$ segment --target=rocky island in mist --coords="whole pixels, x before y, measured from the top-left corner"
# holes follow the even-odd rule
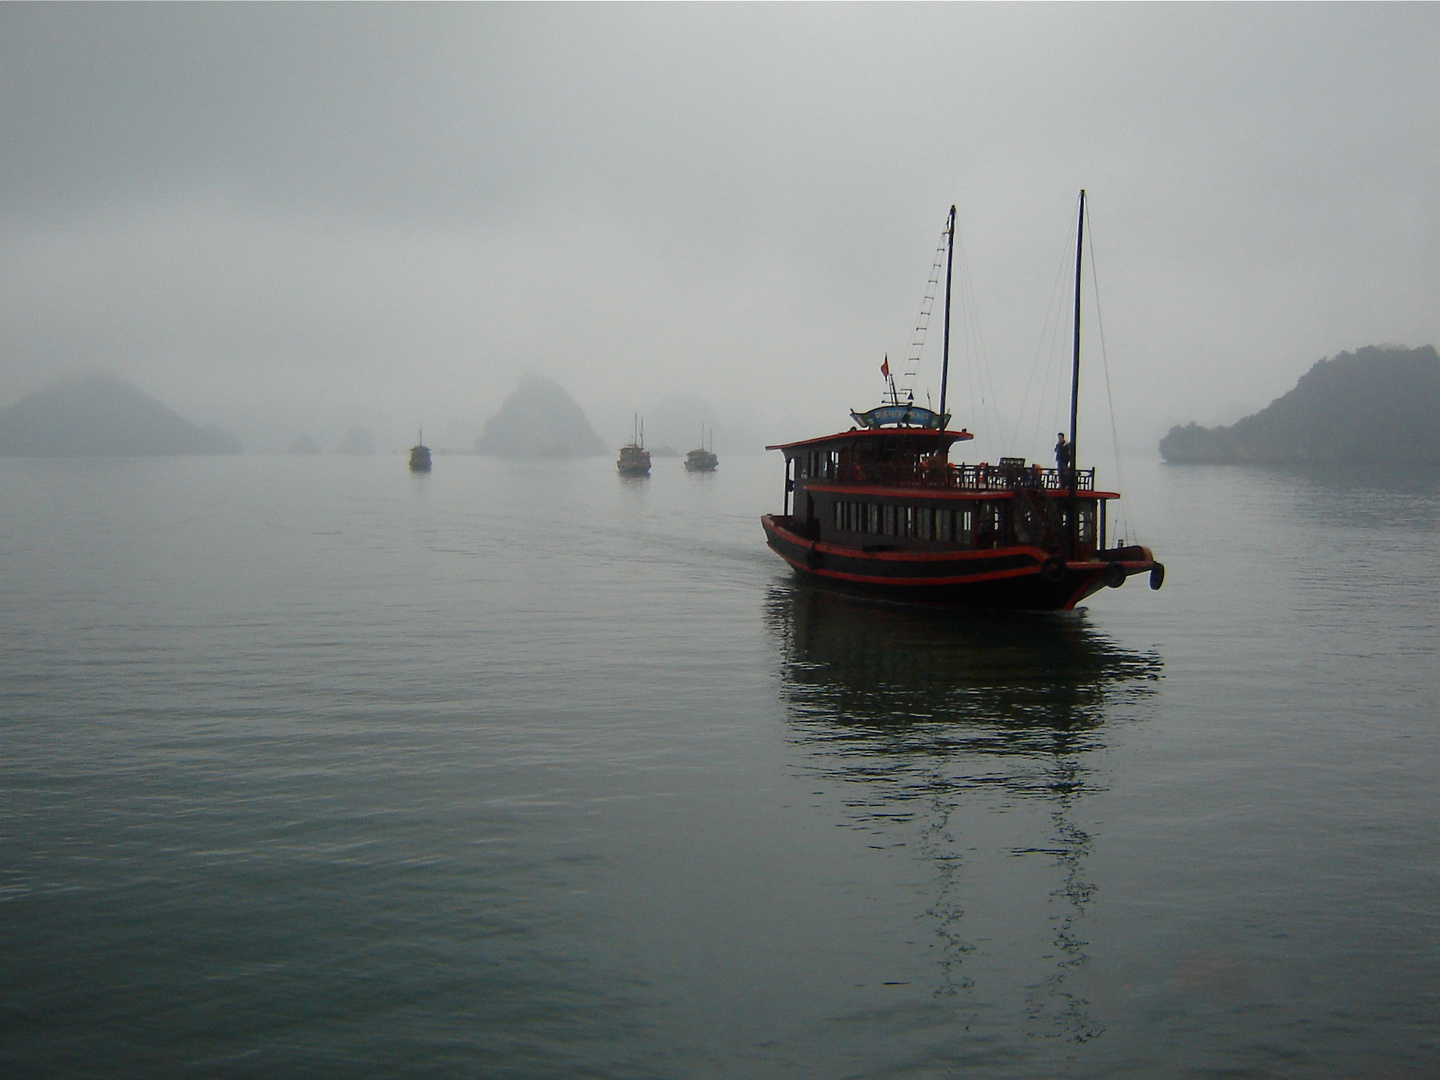
[[[0,410],[0,456],[147,456],[239,453],[242,447],[236,437],[215,426],[197,426],[127,381],[108,374],[94,373],[63,380],[23,397],[20,401]]]
[[[506,399],[498,413],[487,421],[474,446],[475,453],[491,456],[517,458],[590,456],[606,452],[606,447],[594,430],[581,407],[555,382],[537,375],[527,374],[521,380],[518,388]]]
[[[319,446],[310,435],[300,435],[289,446],[288,453],[292,455],[317,455],[321,452]]]
[[[1261,411],[1227,427],[1205,428],[1194,423],[1173,427],[1158,445],[1163,458],[1170,463],[1221,464],[1244,463],[1271,464],[1348,461],[1401,464],[1440,463],[1440,355],[1429,345],[1413,349],[1384,345],[1367,347],[1318,361],[1298,382],[1294,388]]]
[[[337,451],[340,454],[356,456],[367,456],[376,454],[378,449],[375,437],[369,429],[359,426],[351,426],[348,430]]]

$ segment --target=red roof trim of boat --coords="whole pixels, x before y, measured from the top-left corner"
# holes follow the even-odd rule
[[[947,436],[950,442],[973,440],[974,435],[967,430],[955,431],[951,430],[941,431],[925,428],[856,428],[851,430],[822,437],[766,446],[766,450],[784,450],[793,448],[818,445],[841,440],[864,439],[872,439],[885,437],[928,438],[932,440]]]

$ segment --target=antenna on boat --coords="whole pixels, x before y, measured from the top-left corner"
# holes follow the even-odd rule
[[[945,303],[942,355],[942,378],[939,403],[939,427],[943,431],[946,425],[946,402],[951,322],[951,286],[953,266],[954,233],[956,212],[956,206],[951,204],[946,230],[947,253]]]

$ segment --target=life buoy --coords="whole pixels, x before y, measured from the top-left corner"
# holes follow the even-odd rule
[[[1058,556],[1053,556],[1046,559],[1042,564],[1040,573],[1045,580],[1053,584],[1059,584],[1065,579],[1067,572],[1066,560]]]
[[[1124,583],[1127,575],[1123,566],[1116,562],[1112,562],[1107,564],[1101,574],[1101,579],[1104,585],[1111,588],[1120,588]]]
[[[1149,585],[1152,590],[1159,590],[1163,585],[1165,577],[1165,567],[1162,563],[1153,562],[1149,577]]]

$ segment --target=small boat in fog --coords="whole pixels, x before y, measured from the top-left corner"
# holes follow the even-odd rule
[[[635,417],[631,443],[621,447],[617,461],[617,468],[622,476],[648,476],[651,469],[651,454],[644,448],[643,421]]]
[[[1148,572],[1151,589],[1161,588],[1165,569],[1145,546],[1108,546],[1106,505],[1120,494],[1097,489],[1095,470],[1075,468],[1080,329],[1080,280],[1086,201],[1082,190],[1077,234],[1070,436],[1057,444],[1057,468],[1043,468],[1018,457],[1002,457],[997,465],[950,464],[950,447],[973,438],[969,430],[947,430],[950,417],[945,411],[955,216],[952,206],[945,233],[945,329],[939,411],[919,407],[897,393],[887,358],[880,371],[888,383],[889,401],[876,408],[851,415],[856,426],[845,432],[767,447],[784,453],[786,468],[783,513],[761,517],[768,545],[803,577],[909,602],[962,607],[1031,610],[1068,610],[1103,587],[1119,588],[1132,575]]]
[[[688,452],[684,464],[687,471],[696,472],[714,472],[718,466],[718,458],[713,452],[713,430],[711,434],[712,445],[707,446],[705,436],[705,430],[702,425],[701,434],[701,446]]]
[[[432,467],[431,450],[423,442],[423,428],[419,434],[419,443],[410,449],[409,467],[412,472],[430,472]]]

